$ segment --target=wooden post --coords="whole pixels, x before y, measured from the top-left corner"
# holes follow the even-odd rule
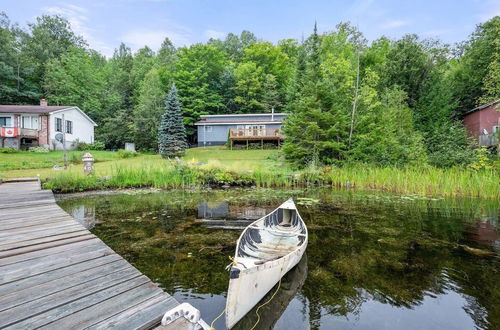
[[[246,143],[246,149],[248,150],[249,145],[249,141],[247,138]]]
[[[63,145],[64,157],[63,155],[64,163],[64,168],[66,171],[67,167],[67,160],[66,143],[66,129],[65,116],[63,112],[62,117],[62,121],[63,139]]]
[[[230,143],[230,150],[234,149],[233,148],[233,141],[231,138]]]
[[[261,139],[261,149],[263,149],[263,139]]]

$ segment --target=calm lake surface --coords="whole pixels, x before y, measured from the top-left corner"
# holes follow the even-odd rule
[[[235,243],[241,231],[247,224],[271,211],[289,197],[294,197],[309,231],[309,244],[304,259],[284,278],[277,294],[271,302],[260,310],[261,319],[256,329],[500,329],[500,241],[499,228],[500,206],[498,201],[471,199],[444,199],[389,195],[384,193],[321,189],[301,190],[232,189],[203,191],[130,191],[114,194],[58,196],[59,205],[92,229],[96,235],[179,301],[188,302],[200,310],[205,321],[209,323],[224,309],[228,278],[225,268],[234,254]],[[253,310],[238,325],[238,329],[250,329],[257,319]],[[217,329],[225,329],[222,317],[216,324]]]

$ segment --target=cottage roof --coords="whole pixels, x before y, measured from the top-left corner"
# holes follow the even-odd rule
[[[200,117],[201,119],[208,118],[230,117],[248,117],[250,118],[256,116],[270,116],[268,117],[277,116],[285,116],[288,114],[284,113],[253,113],[251,114],[228,114],[208,115],[201,115]]]
[[[500,99],[498,99],[493,101],[492,101],[488,103],[481,105],[475,108],[464,113],[464,115],[470,114],[470,113],[487,108],[498,103],[500,103]]]
[[[64,110],[71,109],[75,109],[78,111],[95,126],[97,125],[91,118],[80,109],[76,106],[52,106],[30,105],[0,105],[0,113],[17,113],[44,114],[53,113]]]
[[[265,124],[282,124],[283,118],[288,114],[284,113],[255,113],[251,114],[233,114],[211,115],[201,115],[199,121],[194,124],[197,125],[223,125],[246,124],[252,124],[256,123]],[[260,119],[255,118],[260,116]]]
[[[36,114],[48,113],[60,110],[66,109],[73,108],[73,106],[50,106],[30,105],[0,105],[0,113],[38,113]]]
[[[228,124],[226,125],[243,124],[252,124],[256,123],[265,124],[281,124],[283,120],[249,120],[241,119],[239,120],[211,120],[209,121],[205,120],[201,120],[195,123],[195,125],[211,125],[216,124],[221,125]]]

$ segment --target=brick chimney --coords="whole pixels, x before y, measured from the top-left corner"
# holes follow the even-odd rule
[[[47,99],[40,99],[40,106],[47,106],[48,104],[48,103]]]

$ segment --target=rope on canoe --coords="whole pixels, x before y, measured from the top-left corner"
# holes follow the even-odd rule
[[[278,287],[277,288],[273,294],[267,301],[260,305],[258,307],[255,312],[257,316],[257,320],[256,322],[250,330],[254,330],[260,321],[260,317],[259,312],[260,308],[263,307],[272,301],[272,300],[278,292],[280,289],[281,284],[282,280],[281,271],[282,273],[283,268],[281,268],[280,273],[280,279],[278,283]]]
[[[222,317],[222,316],[226,310],[226,308],[224,308],[224,309],[211,323],[209,330],[216,330],[214,326],[215,322],[221,317]]]
[[[226,309],[225,307],[222,311],[211,323],[209,330],[216,330],[214,326],[215,322],[225,313]],[[231,261],[231,263],[225,267],[228,272],[232,266],[236,266],[238,263],[233,256],[229,256],[229,258]],[[243,263],[242,265],[244,266]]]

